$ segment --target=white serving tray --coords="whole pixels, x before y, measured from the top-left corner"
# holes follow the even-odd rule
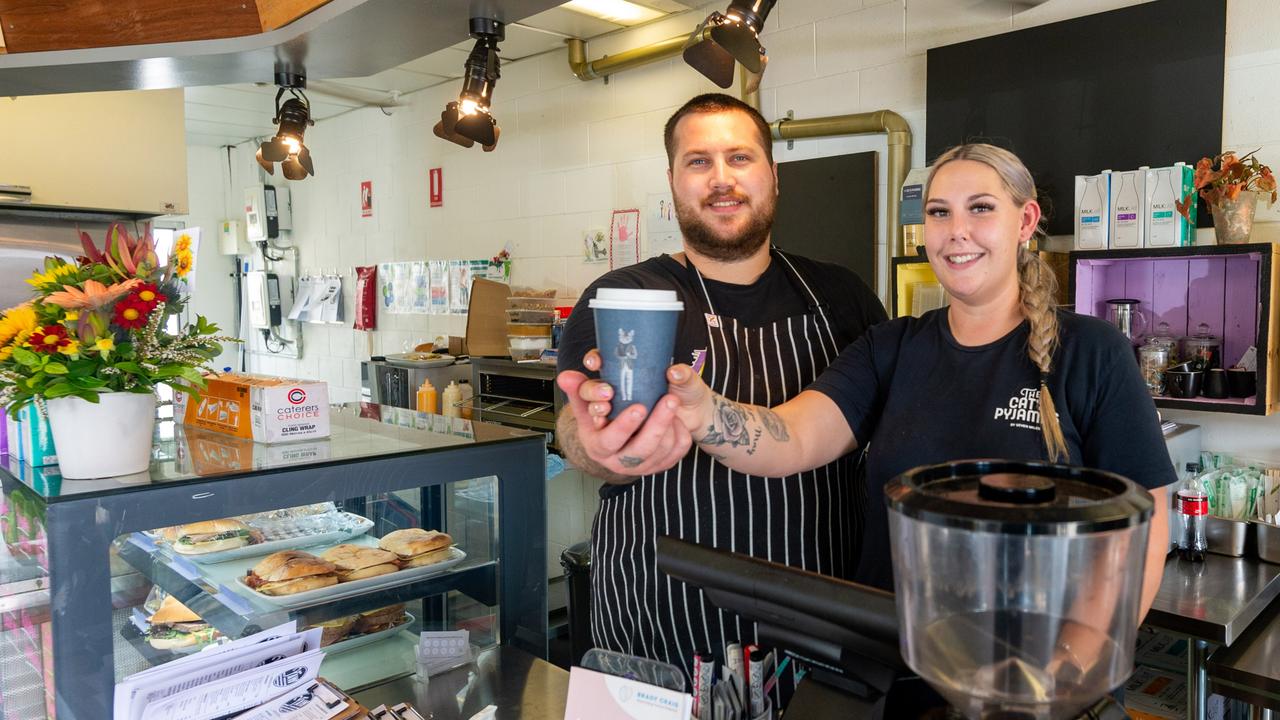
[[[311,534],[305,533],[268,540],[262,543],[248,545],[226,550],[200,554],[188,554],[179,552],[170,546],[172,555],[200,564],[213,564],[267,555],[278,551],[304,548],[327,544],[339,544],[363,535],[373,528],[374,522],[361,516],[343,512],[350,526],[346,529]]]
[[[386,629],[373,633],[368,633],[346,638],[340,641],[324,647],[323,649],[328,656],[356,649],[388,638],[410,625],[415,619],[413,615],[406,612],[404,621]]]
[[[288,595],[276,596],[263,594],[245,585],[243,574],[236,578],[237,592],[242,592],[262,602],[284,609],[297,609],[317,604],[324,603],[411,583],[442,573],[466,559],[466,553],[455,547],[450,547],[450,559],[431,565],[400,570],[393,573],[352,581]],[[374,545],[369,538],[362,538],[362,544]]]

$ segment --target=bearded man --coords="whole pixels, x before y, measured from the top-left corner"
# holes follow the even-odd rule
[[[700,593],[656,570],[655,537],[669,535],[833,576],[850,579],[860,549],[864,495],[855,485],[851,458],[846,457],[822,468],[783,478],[750,477],[730,470],[674,433],[657,441],[662,450],[643,460],[618,454],[629,437],[618,428],[641,426],[643,406],[633,407],[631,423],[592,418],[578,390],[599,368],[583,366],[584,355],[598,344],[588,303],[598,287],[676,290],[684,306],[675,342],[675,362],[689,362],[713,389],[734,400],[772,406],[799,394],[850,343],[887,315],[874,293],[849,269],[779,251],[769,244],[779,187],[768,124],[754,108],[726,94],[696,96],[672,115],[665,127],[668,175],[685,250],[606,273],[584,292],[565,328],[559,350],[559,384],[571,402],[558,417],[557,438],[573,464],[603,481],[600,506],[592,527],[591,630],[595,646],[669,662],[690,673],[693,654],[710,652],[722,663],[726,642],[755,642],[752,624],[708,604]],[[600,382],[601,401],[613,399],[613,389]],[[644,475],[647,465],[671,469]],[[671,411],[660,404],[653,413]]]

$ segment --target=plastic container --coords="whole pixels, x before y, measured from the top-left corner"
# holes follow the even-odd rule
[[[524,323],[510,322],[507,324],[508,336],[545,336],[549,338],[552,333],[552,323]]]
[[[508,336],[509,348],[513,349],[530,350],[539,350],[551,348],[551,340],[550,336]]]
[[[551,324],[556,320],[557,314],[556,310],[526,309],[507,309],[508,322],[522,324],[526,323],[541,324]]]
[[[554,298],[532,297],[524,297],[512,296],[507,299],[507,308],[513,310],[519,309],[530,310],[555,310],[555,302]]]

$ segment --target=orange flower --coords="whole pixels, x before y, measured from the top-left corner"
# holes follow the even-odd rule
[[[86,280],[82,289],[67,285],[63,286],[64,290],[52,293],[44,299],[45,303],[56,305],[65,309],[86,309],[93,310],[103,307],[128,292],[141,283],[136,277],[122,282],[116,283],[108,287],[95,280]]]

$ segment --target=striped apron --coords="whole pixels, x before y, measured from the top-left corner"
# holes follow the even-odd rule
[[[756,642],[755,625],[708,604],[701,590],[668,578],[655,567],[655,539],[664,534],[837,577],[850,578],[857,560],[862,530],[861,501],[853,486],[853,463],[849,456],[813,470],[781,478],[758,477],[735,472],[695,447],[679,464],[660,474],[643,476],[601,504],[592,529],[591,630],[595,646],[668,662],[690,675],[694,652],[710,652],[722,663],[726,642]],[[818,296],[781,251],[772,250],[773,262],[782,262],[795,288],[806,298],[811,312],[749,328],[732,316],[719,314],[701,275],[690,261],[685,266],[701,295],[686,303],[685,312],[699,312],[707,318],[706,359],[701,376],[713,390],[732,400],[773,407],[795,396],[831,363],[841,350]]]

